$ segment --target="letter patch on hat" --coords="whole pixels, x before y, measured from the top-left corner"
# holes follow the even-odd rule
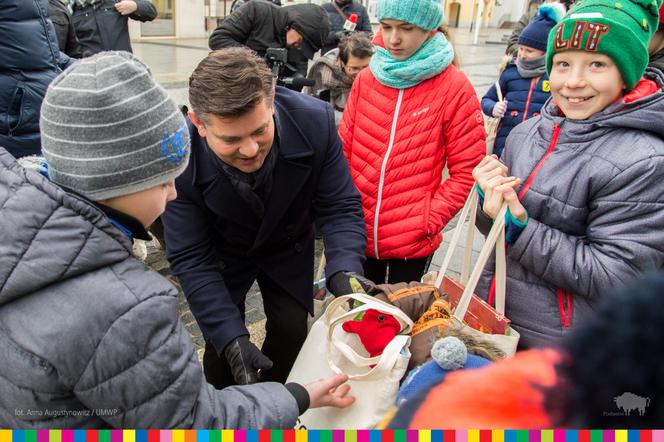
[[[182,162],[189,150],[190,144],[187,134],[187,128],[185,124],[182,124],[177,131],[171,134],[165,134],[160,144],[161,152],[167,160],[178,165]]]
[[[581,21],[574,22],[574,28],[569,41],[563,38],[565,27],[564,23],[557,27],[555,38],[555,51],[568,50],[582,50],[592,52],[597,52],[600,43],[601,37],[609,32],[610,26],[605,24]],[[584,49],[580,48],[585,34],[589,35]]]

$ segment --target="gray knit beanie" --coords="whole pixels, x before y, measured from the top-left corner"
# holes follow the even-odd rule
[[[154,81],[148,68],[129,52],[105,52],[75,63],[55,79],[49,87],[42,105],[40,122],[43,153],[49,164],[49,175],[52,181],[95,201],[116,197],[148,189],[167,182],[178,176],[187,166],[190,150],[190,140],[183,115],[164,89]]]

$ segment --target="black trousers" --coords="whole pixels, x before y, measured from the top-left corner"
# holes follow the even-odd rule
[[[382,284],[386,283],[391,284],[402,282],[420,281],[428,267],[432,256],[422,258],[407,260],[394,259],[384,260],[379,260],[372,258],[367,258],[364,264],[364,276],[377,284]]]
[[[289,294],[263,273],[259,273],[257,281],[261,291],[266,318],[266,337],[261,350],[273,363],[273,368],[261,372],[260,380],[284,383],[307,336],[307,319],[309,314],[305,308]],[[208,382],[218,389],[222,389],[235,383],[230,367],[223,354],[219,355],[210,341],[206,339],[206,346],[203,361],[204,372]],[[242,304],[238,305],[244,318],[244,299]]]

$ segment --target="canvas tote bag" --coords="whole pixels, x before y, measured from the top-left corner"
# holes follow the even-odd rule
[[[453,319],[457,326],[474,335],[490,341],[507,355],[515,354],[520,334],[509,325],[503,334],[496,334],[491,330],[480,331],[463,323],[463,321],[469,322],[469,309],[472,309],[476,316],[483,316],[488,324],[494,322],[497,327],[505,323],[506,275],[505,236],[505,217],[507,210],[507,204],[503,205],[488,235],[471,274],[470,271],[474,231],[474,221],[479,199],[476,186],[474,185],[464,206],[439,272],[434,284],[443,292],[458,299],[453,315]],[[495,310],[474,294],[481,273],[494,249],[496,253],[496,268],[495,272],[496,286],[496,305]],[[458,247],[462,229],[469,218],[464,257],[460,281],[456,281],[446,275],[453,254]]]
[[[491,155],[493,152],[495,142],[502,118],[491,117],[486,120],[485,126],[486,134],[486,139],[487,155]],[[495,86],[499,101],[503,101],[503,97],[499,82],[500,81],[496,81]]]
[[[340,373],[347,373],[350,378],[351,394],[356,397],[356,402],[349,407],[342,409],[327,407],[307,410],[299,419],[296,429],[353,429],[372,428],[383,419],[386,413],[395,401],[401,378],[405,375],[410,356],[408,349],[413,322],[400,309],[365,294],[357,293],[336,298],[330,303],[322,316],[314,324],[295,362],[287,381],[299,383],[303,385]],[[373,309],[392,316],[402,325],[399,334],[392,339],[379,357],[369,357],[357,335],[345,332],[341,326],[343,322],[353,320],[358,314],[369,309]],[[363,304],[358,307],[348,310],[348,300],[357,300]]]

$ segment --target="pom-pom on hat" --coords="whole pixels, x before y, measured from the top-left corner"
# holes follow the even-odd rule
[[[132,54],[125,52],[104,52],[76,62],[56,78],[49,87],[42,104],[40,123],[43,153],[48,162],[51,180],[92,200],[97,201],[142,191],[170,181],[183,172],[188,162],[190,150],[190,139],[183,115],[169,95],[153,78],[148,68]]]
[[[518,40],[518,44],[534,48],[546,52],[549,33],[554,26],[561,20],[565,13],[565,9],[563,5],[559,3],[541,5],[538,10],[538,14],[526,27],[522,32]]]
[[[427,31],[431,31],[440,27],[444,20],[444,14],[442,4],[440,0],[379,0],[377,7],[377,17],[379,21],[386,19],[393,19],[411,23]]]
[[[642,77],[649,60],[648,51],[648,44],[653,34],[657,31],[659,22],[659,10],[663,0],[584,0],[574,5],[570,11],[549,35],[547,50],[547,70],[550,75],[554,54],[567,51],[580,51],[601,53],[611,58],[619,70],[627,88],[626,92],[630,92]]]

